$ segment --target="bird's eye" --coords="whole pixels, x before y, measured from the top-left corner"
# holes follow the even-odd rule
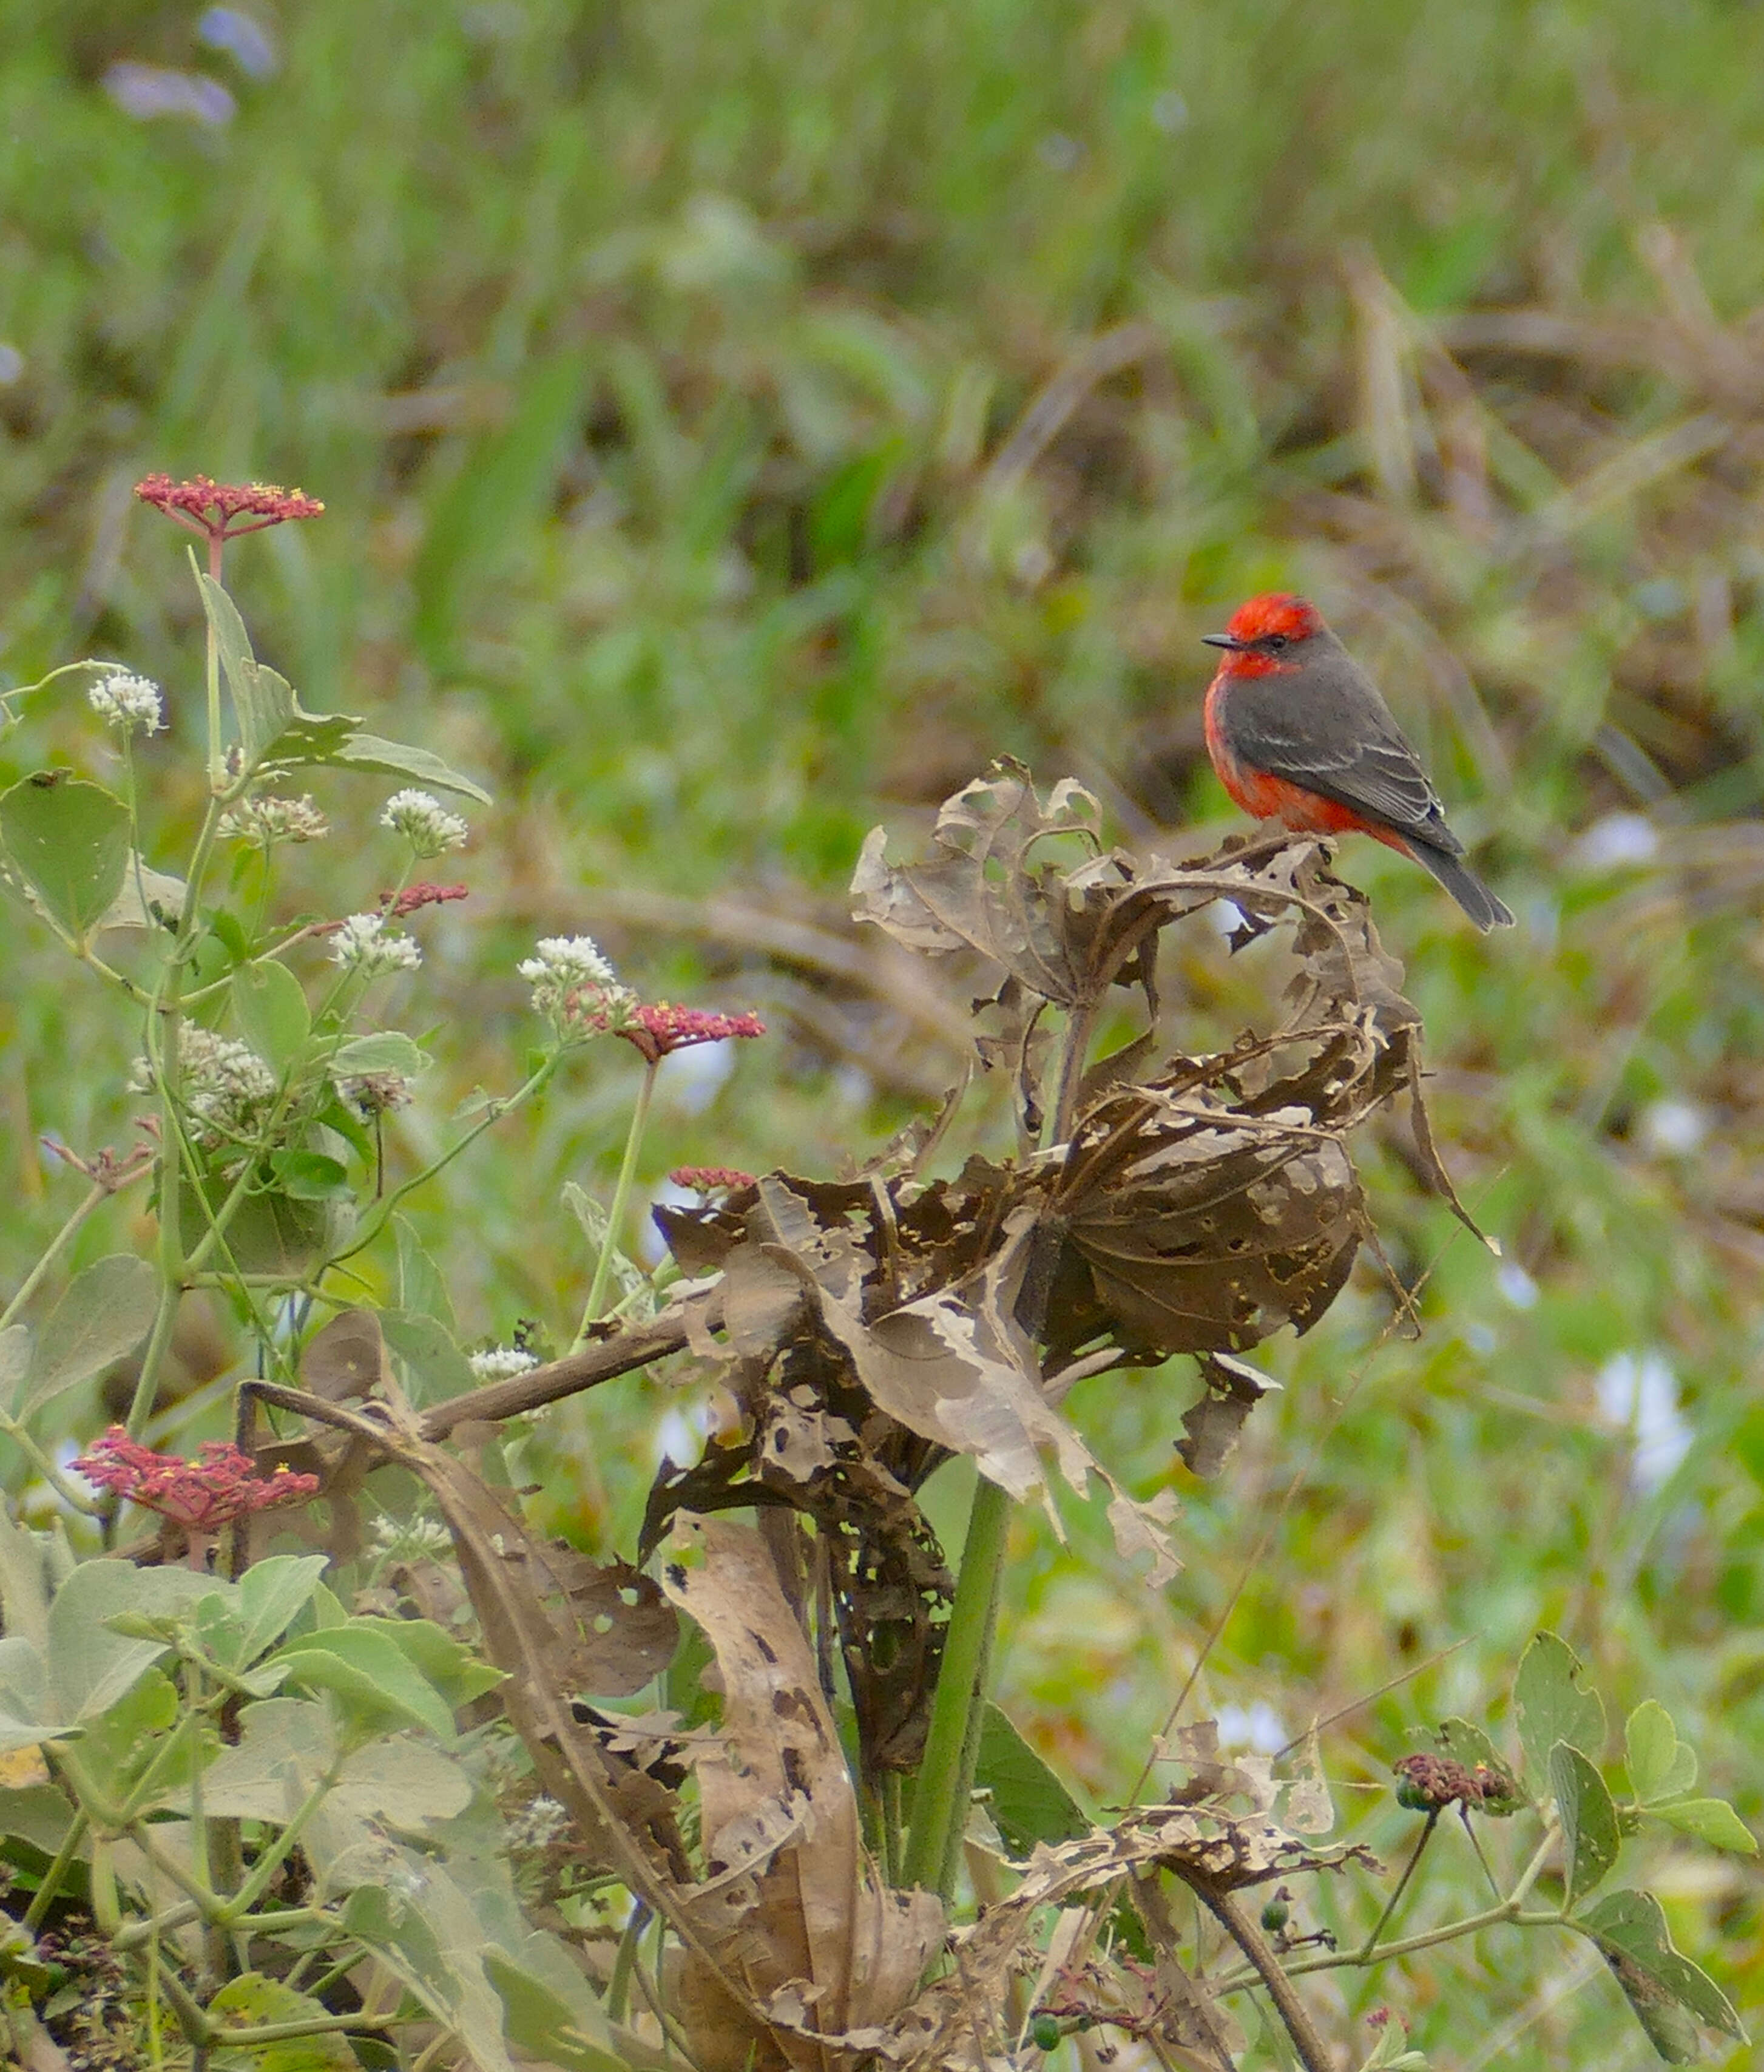
[[[1280,633],[1272,633],[1264,637],[1262,644],[1272,652],[1277,652],[1284,650],[1289,643],[1289,636]]]

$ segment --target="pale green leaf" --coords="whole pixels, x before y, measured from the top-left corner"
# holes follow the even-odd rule
[[[142,1342],[152,1326],[159,1302],[158,1276],[150,1263],[132,1254],[115,1254],[95,1262],[76,1276],[37,1335],[14,1415],[23,1420],[64,1392],[101,1374]]]
[[[1532,1775],[1541,1787],[1549,1781],[1549,1751],[1559,1740],[1594,1758],[1602,1751],[1605,1734],[1603,1706],[1596,1692],[1581,1688],[1581,1666],[1571,1649],[1555,1634],[1545,1631],[1537,1634],[1524,1651],[1515,1679],[1514,1696],[1519,1735]]]
[[[1618,1889],[1605,1896],[1571,1924],[1595,1940],[1656,2051],[1670,2063],[1687,2062],[1700,2054],[1692,2017],[1736,2040],[1745,2041],[1745,2033],[1731,2004],[1714,1981],[1671,1946],[1660,1903],[1648,1892]]]
[[[80,1564],[56,1593],[49,1608],[47,1651],[51,1696],[57,1719],[68,1726],[95,1719],[123,1697],[167,1649],[164,1639],[113,1631],[106,1622],[121,1615],[152,1621],[173,1620],[191,1610],[200,1597],[231,1589],[212,1577],[177,1567],[139,1568],[124,1561],[95,1558]]]
[[[409,1219],[399,1213],[393,1218],[397,1262],[398,1306],[403,1312],[431,1318],[452,1339],[458,1340],[458,1327],[449,1290],[438,1266],[422,1244]]]
[[[473,781],[457,773],[429,750],[389,741],[370,734],[353,734],[330,754],[327,759],[339,767],[405,778],[421,787],[453,791],[487,805],[492,803],[490,794]]]
[[[210,1998],[206,2012],[223,2029],[327,2021],[334,2011],[292,1987],[255,1971],[246,1971],[228,1980]],[[356,2072],[357,2061],[345,2037],[335,2031],[261,2045],[232,2047],[217,2038],[208,2055],[212,2072]]]
[[[110,910],[121,890],[131,852],[128,810],[122,800],[98,785],[68,777],[63,771],[47,771],[15,785],[0,797],[0,843],[11,866],[55,923],[77,943],[83,944]]]
[[[306,1689],[331,1691],[343,1704],[352,1731],[348,1738],[359,1743],[394,1725],[416,1724],[450,1741],[454,1730],[451,1709],[394,1641],[381,1632],[365,1630],[359,1621],[316,1630],[288,1644],[265,1662],[265,1668],[281,1671],[287,1684]]]
[[[431,1060],[410,1037],[397,1030],[374,1032],[347,1040],[339,1046],[329,1061],[328,1070],[333,1079],[376,1074],[395,1074],[405,1078],[415,1078],[426,1070]]]
[[[1647,1809],[1648,1815],[1715,1847],[1746,1855],[1758,1854],[1758,1843],[1730,1804],[1723,1799],[1711,1797],[1682,1799],[1651,1805]]]
[[[427,1405],[469,1391],[478,1384],[465,1357],[446,1330],[431,1317],[413,1315],[403,1310],[389,1309],[378,1313],[385,1343],[400,1362],[406,1390],[414,1404]]]
[[[1637,1707],[1625,1725],[1626,1763],[1631,1788],[1638,1802],[1645,1805],[1659,1799],[1680,1797],[1692,1789],[1697,1778],[1697,1761],[1694,1750],[1679,1739],[1675,1725],[1665,1707],[1650,1699]]]
[[[1568,1856],[1568,1903],[1573,1906],[1597,1886],[1615,1863],[1619,1848],[1619,1833],[1614,1803],[1597,1768],[1579,1749],[1559,1741],[1550,1751],[1548,1773],[1551,1787],[1561,1815]]]
[[[989,1811],[1001,1838],[1014,1854],[1025,1856],[1038,1842],[1054,1843],[1076,1839],[1089,1832],[1093,1823],[1071,1791],[1020,1733],[1000,1707],[989,1703],[985,1705],[975,1782],[989,1793]]]
[[[300,1059],[310,1034],[310,1016],[304,991],[294,973],[281,963],[272,960],[240,968],[232,976],[232,994],[234,1014],[243,1040],[284,1080]]]

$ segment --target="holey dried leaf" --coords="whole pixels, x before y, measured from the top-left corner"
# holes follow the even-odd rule
[[[1118,1549],[1125,1558],[1150,1555],[1149,1587],[1161,1588],[1179,1568],[1166,1527],[1175,1503],[1170,1490],[1143,1504],[1127,1495],[1092,1457],[1077,1433],[1042,1395],[1041,1357],[1017,1318],[1024,1275],[1038,1223],[1038,1209],[1026,1203],[1003,1217],[995,1248],[980,1272],[958,1288],[944,1288],[866,1319],[864,1286],[842,1256],[808,1242],[800,1251],[782,1243],[766,1248],[772,1256],[787,1258],[817,1301],[824,1330],[848,1354],[860,1383],[880,1411],[919,1437],[974,1459],[980,1471],[1015,1497],[1048,1496],[1042,1456],[1051,1455],[1073,1491],[1083,1495],[1096,1475],[1109,1490],[1108,1515]],[[761,1182],[762,1206],[771,1209],[775,1182]],[[1050,1501],[1047,1513],[1057,1532],[1060,1522]]]
[[[892,867],[884,860],[886,831],[878,827],[866,839],[852,882],[855,918],[876,923],[909,948],[935,953],[972,947],[995,961],[1034,994],[1068,1005],[1088,995],[1095,919],[1107,898],[1100,886],[1088,899],[1067,901],[1051,853],[1030,853],[1056,837],[1075,837],[1089,858],[1099,849],[1097,801],[1070,779],[1055,785],[1043,808],[1022,765],[1001,758],[985,778],[976,779],[945,802],[934,825],[933,841],[943,854],[925,863]]]
[[[714,1651],[724,1700],[718,1745],[697,1762],[706,1881],[685,1895],[685,1908],[716,1959],[713,1967],[689,1950],[681,1961],[676,2000],[692,2061],[705,2072],[826,2065],[825,2040],[889,2021],[903,2008],[944,1934],[943,1909],[932,1894],[889,1892],[861,1847],[854,1790],[837,1733],[820,1689],[814,1657],[759,1534],[738,1523],[681,1513],[664,1564],[664,1586],[672,1601],[699,1625]],[[725,1981],[737,1983],[746,2001],[734,1997]]]

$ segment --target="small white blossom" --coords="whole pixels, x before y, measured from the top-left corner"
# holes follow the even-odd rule
[[[512,1378],[530,1371],[540,1365],[537,1356],[523,1349],[513,1347],[495,1347],[470,1356],[467,1363],[474,1375],[481,1382],[488,1383]]]
[[[223,814],[217,830],[221,836],[265,849],[278,842],[299,844],[321,839],[330,832],[329,824],[309,795],[293,799],[269,795],[244,800]]]
[[[519,963],[517,974],[532,986],[532,1001],[535,1009],[564,1023],[594,1021],[601,1026],[616,1026],[635,1001],[635,996],[617,982],[612,966],[590,936],[541,938],[533,956]]]
[[[465,819],[444,808],[433,796],[419,789],[407,788],[393,794],[380,815],[381,824],[406,837],[417,857],[426,860],[465,846],[470,831]]]
[[[403,1075],[391,1071],[346,1076],[335,1081],[339,1093],[363,1120],[367,1121],[408,1104],[413,1098],[411,1079]]]
[[[401,1520],[383,1515],[375,1520],[372,1534],[374,1545],[381,1553],[407,1559],[430,1557],[446,1552],[451,1548],[451,1536],[446,1526],[439,1520],[421,1519]]]
[[[183,1099],[193,1117],[209,1128],[197,1133],[209,1142],[219,1135],[246,1133],[260,1110],[273,1100],[279,1085],[275,1073],[248,1045],[191,1023],[180,1030],[179,1051]],[[156,1091],[157,1078],[149,1059],[137,1058],[126,1082],[130,1092],[150,1093]]]
[[[547,1846],[569,1826],[569,1815],[561,1803],[543,1794],[532,1800],[508,1818],[506,1828],[510,1847],[516,1849],[537,1849]]]
[[[156,684],[134,672],[119,670],[102,678],[88,689],[88,702],[95,711],[126,734],[138,728],[149,735],[161,730],[164,723],[161,693]]]
[[[334,931],[330,953],[332,960],[346,969],[371,976],[417,967],[422,960],[419,945],[408,936],[386,934],[386,917],[381,913],[360,913],[347,917]]]

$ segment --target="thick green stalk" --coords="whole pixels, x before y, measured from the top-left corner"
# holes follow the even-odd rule
[[[972,1789],[993,1633],[1013,1502],[1005,1490],[982,1475],[977,1482],[933,1704],[925,1754],[917,1779],[903,1882],[938,1891],[947,1901],[952,1891]]]

